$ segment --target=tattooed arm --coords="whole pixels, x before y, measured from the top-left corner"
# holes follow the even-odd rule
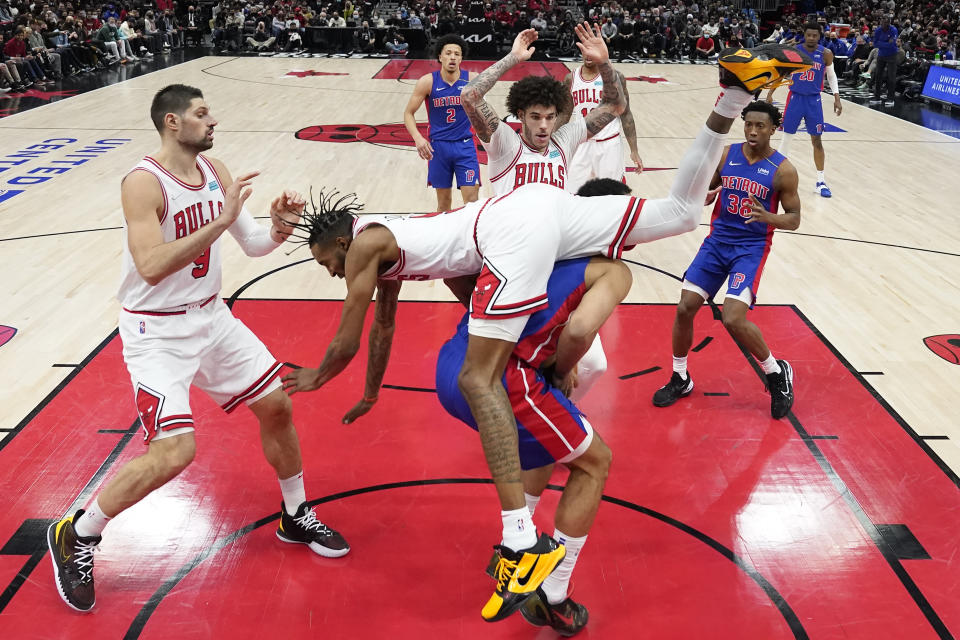
[[[599,29],[595,24],[591,30],[589,23],[585,23],[576,25],[575,32],[580,41],[576,43],[585,58],[597,63],[603,83],[603,97],[601,103],[586,116],[587,137],[592,137],[624,112],[627,103],[618,73],[614,69],[609,60],[609,54]]]
[[[370,411],[376,402],[390,355],[395,328],[395,319],[401,282],[389,280],[378,280],[374,318],[369,335],[368,360],[363,398],[344,416],[343,423],[348,424]]]
[[[468,83],[461,92],[461,103],[481,142],[489,142],[494,131],[498,127],[500,119],[495,110],[482,98],[504,73],[518,63],[529,59],[535,50],[532,44],[537,38],[537,31],[528,28],[517,35],[510,53],[502,59],[488,68]]]
[[[569,108],[558,114],[556,120],[555,129],[558,129],[565,124],[571,119],[573,111],[573,105],[571,100]],[[567,74],[562,83],[565,92],[570,93],[572,85],[572,74]]]
[[[634,164],[638,172],[643,172],[643,164],[638,152],[636,128],[634,119],[631,112],[630,101],[625,79],[622,73],[616,72],[620,81],[626,105],[624,110],[620,117],[624,137],[626,138],[630,151],[631,160]]]

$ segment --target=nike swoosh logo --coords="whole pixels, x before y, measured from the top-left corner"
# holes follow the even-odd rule
[[[742,163],[729,162],[729,165],[734,166],[738,166],[742,164]]]
[[[515,579],[519,587],[525,587],[528,583],[530,579],[534,574],[541,557],[538,555],[534,563],[524,577],[517,576]]]
[[[750,82],[757,79],[765,76],[768,80],[772,78],[772,74],[769,70],[756,75],[746,80],[745,83]]]

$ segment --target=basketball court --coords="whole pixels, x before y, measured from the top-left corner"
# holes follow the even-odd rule
[[[89,616],[68,610],[55,591],[44,535],[47,525],[84,505],[120,465],[143,452],[142,435],[116,331],[121,248],[119,180],[140,158],[159,147],[147,110],[154,91],[175,81],[201,87],[219,123],[212,151],[235,175],[259,168],[248,210],[261,216],[282,188],[334,187],[358,194],[369,213],[431,211],[436,199],[401,118],[416,78],[432,69],[428,61],[206,57],[4,118],[0,162],[0,437],[0,636],[7,638],[262,638],[420,638],[553,638],[553,631],[531,627],[518,615],[491,625],[478,615],[494,584],[483,572],[499,533],[496,500],[476,433],[444,414],[433,392],[435,356],[463,313],[441,282],[404,283],[391,363],[376,408],[348,427],[340,419],[362,396],[367,342],[349,368],[321,390],[293,397],[308,495],[320,518],[342,532],[353,548],[347,557],[329,560],[276,540],[279,488],[260,450],[256,421],[247,410],[226,416],[201,392],[192,396],[199,452],[185,473],[112,521],[96,556],[97,606]],[[956,419],[960,345],[960,291],[957,284],[960,233],[951,219],[959,197],[960,141],[846,101],[824,138],[832,200],[815,196],[812,150],[804,133],[792,145],[804,214],[798,232],[777,232],[753,318],[775,353],[796,369],[797,401],[786,419],[773,421],[759,370],[725,332],[716,307],[701,310],[689,365],[697,386],[691,396],[666,409],[653,408],[651,396],[670,376],[670,334],[680,278],[708,229],[636,248],[624,256],[635,278],[631,294],[602,331],[610,367],[581,406],[615,454],[603,504],[573,577],[574,597],[590,609],[590,622],[579,637],[611,639],[952,638],[960,636],[960,432]],[[252,260],[225,240],[222,296],[282,362],[316,367],[336,329],[345,288],[299,248]],[[646,172],[627,176],[636,196],[665,196],[677,164],[716,99],[716,66],[623,64]],[[565,476],[559,470],[534,519],[547,533]],[[537,61],[521,71],[563,77],[573,64]],[[486,97],[502,116],[508,84],[502,81]],[[742,142],[742,128],[735,124],[729,141]]]

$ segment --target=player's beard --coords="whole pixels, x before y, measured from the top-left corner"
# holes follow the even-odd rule
[[[183,142],[182,145],[197,153],[212,149],[214,141],[205,135],[197,141]]]

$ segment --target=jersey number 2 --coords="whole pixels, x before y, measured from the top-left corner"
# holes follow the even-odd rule
[[[194,278],[197,279],[204,277],[207,273],[209,269],[210,257],[210,248],[207,248],[194,262],[195,266],[191,273]]]
[[[455,121],[455,117],[456,113],[454,108],[448,108],[447,111],[446,123],[454,123]]]

